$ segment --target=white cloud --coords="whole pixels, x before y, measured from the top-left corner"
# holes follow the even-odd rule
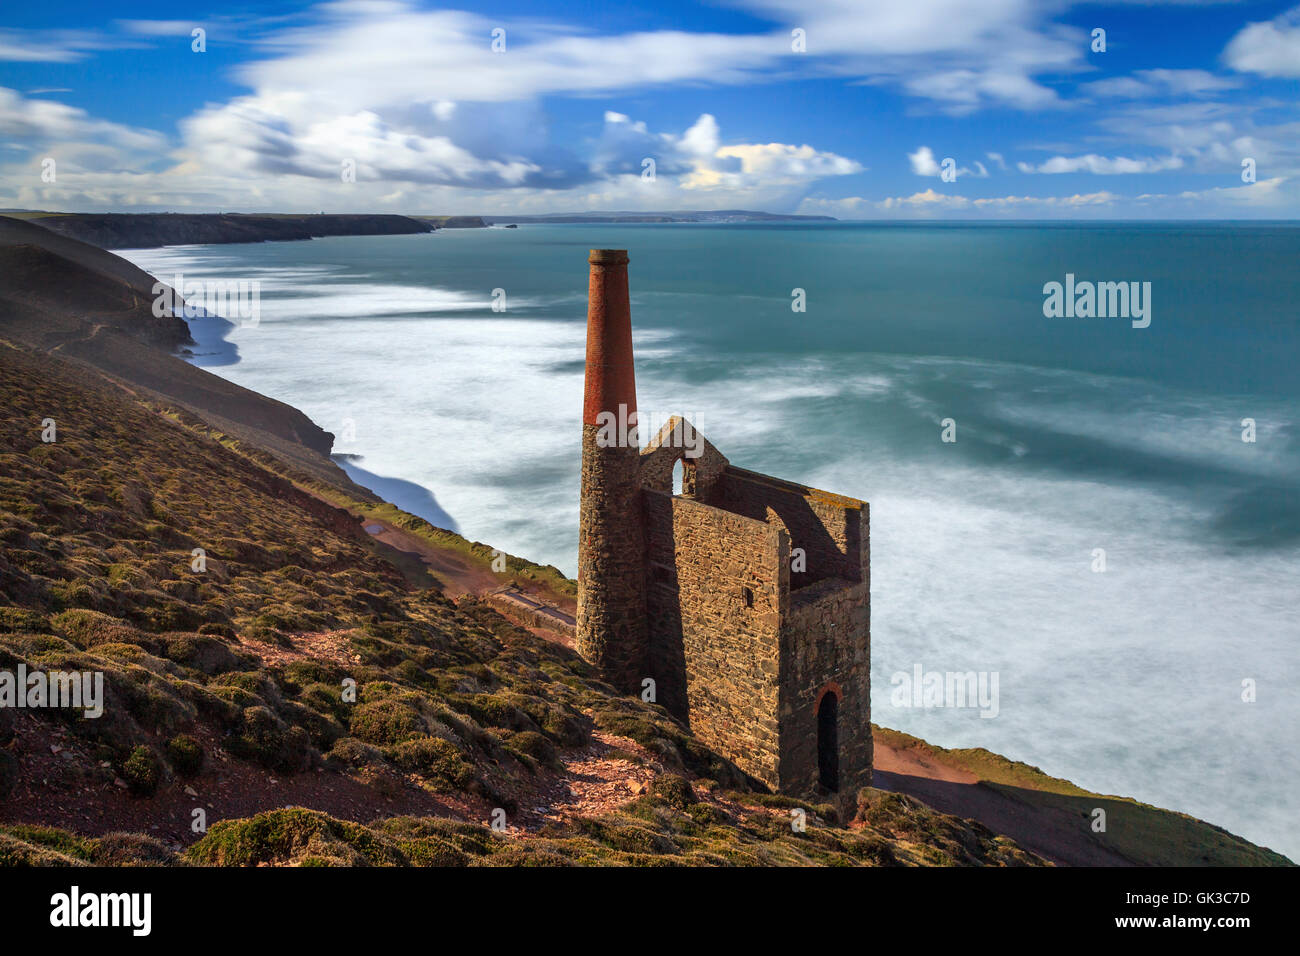
[[[985,212],[990,213],[1049,208],[1061,209],[1105,206],[1119,201],[1122,197],[1108,191],[1048,197],[1014,196],[975,198],[957,194],[940,193],[931,188],[906,196],[896,196],[875,200],[857,196],[838,199],[809,198],[800,203],[799,212],[809,214],[824,214],[850,218],[866,213],[879,213],[902,212],[926,215],[947,211]]]
[[[153,20],[128,19],[117,21],[118,26],[128,33],[135,35],[153,37],[190,36],[193,28],[204,25],[201,21]]]
[[[1194,69],[1145,69],[1128,76],[1114,77],[1082,84],[1079,89],[1086,94],[1100,97],[1138,99],[1142,98],[1202,96],[1241,87],[1241,79],[1229,77],[1220,77],[1206,70]]]
[[[707,113],[700,116],[695,124],[682,137],[680,145],[685,152],[694,156],[705,158],[715,155],[719,146],[719,132],[716,120],[712,115]]]
[[[1031,0],[882,0],[865,5],[858,0],[733,0],[759,24],[741,35],[657,30],[605,35],[583,25],[425,9],[394,0],[338,0],[282,19],[240,21],[257,59],[241,63],[234,75],[249,91],[226,102],[210,103],[178,124],[179,138],[94,119],[78,109],[0,91],[0,128],[31,157],[41,143],[67,150],[88,202],[123,196],[141,201],[253,208],[318,208],[337,200],[351,205],[441,211],[766,205],[789,208],[821,180],[863,172],[859,161],[804,143],[724,141],[718,119],[705,111],[686,130],[655,131],[624,113],[594,108],[598,133],[555,139],[543,105],[553,96],[587,99],[609,94],[639,94],[665,87],[753,84],[810,77],[886,86],[922,101],[914,110],[960,114],[992,106],[1035,111],[1065,107],[1054,80],[1089,68],[1085,30],[1050,22],[1064,8]],[[1044,162],[1017,164],[1023,172],[1116,174],[1172,171],[1234,173],[1243,155],[1259,160],[1260,175],[1288,177],[1300,166],[1298,124],[1256,127],[1251,104],[1213,102],[1214,94],[1243,83],[1203,69],[1147,69],[1080,87],[1088,95],[1121,98],[1090,121],[1098,131],[1079,144],[1049,143]],[[0,30],[0,56],[69,61],[97,48],[189,33],[188,21],[119,21],[117,36]],[[1281,76],[1300,24],[1300,9],[1241,31],[1223,55],[1232,67]],[[1075,197],[971,199],[927,190],[912,195],[867,201],[904,209],[1068,208]],[[1002,152],[979,153],[988,163],[966,156],[957,177],[979,179],[1009,168]],[[923,145],[907,157],[916,175],[939,176],[940,160]],[[344,189],[337,174],[343,159],[357,162],[358,182]],[[508,28],[506,52],[493,54],[490,39],[495,26]],[[806,30],[808,53],[790,50],[790,28]],[[640,174],[645,157],[655,159],[657,178],[647,183]],[[1136,144],[1169,155],[1130,159]],[[116,181],[95,176],[116,169]]]
[[[1296,7],[1271,21],[1250,23],[1235,36],[1224,50],[1223,59],[1230,67],[1240,72],[1251,72],[1271,77],[1300,77],[1300,7]]]
[[[24,30],[0,29],[0,61],[23,62],[69,63],[84,59],[94,51],[130,44],[116,44],[91,31],[73,30]]]
[[[93,118],[85,110],[52,100],[26,98],[15,90],[0,87],[0,134],[22,142],[28,149],[45,149],[57,144],[96,143],[133,155],[137,158],[156,157],[166,149],[166,138],[159,133]]]
[[[940,193],[931,188],[906,196],[896,196],[875,200],[857,196],[838,199],[807,198],[799,206],[798,213],[830,215],[842,218],[926,218],[953,212],[965,215],[994,217],[1040,215],[1045,211],[1071,211],[1100,210],[1121,201],[1123,197],[1107,191],[1063,196],[1014,196],[975,198],[957,194]]]
[[[933,152],[928,146],[921,146],[916,152],[907,154],[913,174],[924,176],[938,176],[941,171],[939,163],[935,159]]]
[[[318,114],[301,108],[306,98],[287,95],[279,97],[242,97],[223,106],[206,108],[181,124],[188,155],[204,166],[231,175],[296,175],[338,180],[343,161],[354,161],[358,179],[413,183],[459,184],[480,187],[511,187],[520,185],[531,175],[541,172],[541,166],[520,157],[484,157],[454,143],[449,136],[408,126],[400,129],[372,110]]]
[[[1034,110],[1061,106],[1061,99],[1054,90],[1038,83],[1023,72],[997,69],[978,70],[972,69],[956,69],[928,73],[905,80],[903,86],[911,94],[934,101],[945,111],[959,115],[971,112],[990,101],[994,101],[1027,110]]]
[[[921,146],[916,152],[907,154],[911,169],[914,174],[924,176],[939,176],[942,171],[942,163],[936,160],[933,151],[927,146]],[[975,170],[965,167],[956,168],[957,177],[975,176],[979,178],[987,178],[989,174],[987,169],[982,162],[974,161]],[[988,154],[992,157],[997,154]]]
[[[701,193],[776,196],[792,190],[801,190],[819,179],[862,172],[863,168],[857,161],[804,144],[798,145],[771,142],[722,145],[719,124],[714,116],[705,112],[680,137],[650,132],[643,122],[635,122],[622,113],[606,112],[604,129],[594,166],[600,172],[625,175],[640,180],[645,157],[655,160],[657,190],[687,190],[696,204]],[[670,208],[661,204],[667,197],[659,195],[656,208]],[[659,185],[666,176],[670,182],[661,189]]]
[[[518,128],[518,107],[508,104],[472,104],[444,112],[445,124],[430,110],[409,110],[401,126],[372,111],[318,115],[303,107],[310,98],[297,94],[250,96],[206,108],[182,123],[183,145],[170,152],[162,135],[92,120],[81,111],[56,102],[26,99],[0,88],[0,134],[17,134],[27,141],[28,158],[7,167],[0,204],[62,209],[145,208],[204,208],[260,210],[328,209],[332,211],[390,209],[402,212],[540,212],[579,209],[770,207],[789,208],[817,181],[862,171],[858,161],[804,144],[723,142],[717,118],[705,113],[681,134],[656,133],[624,114],[605,110],[603,131],[592,150],[581,155],[558,154],[553,165],[522,156],[488,155],[466,146],[461,134],[476,127],[485,150],[516,140],[495,135],[502,127]],[[38,145],[69,137],[53,148],[60,170],[56,184],[41,184]],[[355,162],[356,182],[344,183],[340,175],[343,160]],[[642,159],[655,159],[657,177],[642,179]],[[148,160],[169,156],[169,167],[147,172]]]
[[[1215,187],[1203,190],[1185,191],[1179,194],[1179,198],[1201,201],[1222,201],[1249,206],[1268,207],[1274,206],[1282,196],[1284,185],[1291,180],[1286,177],[1274,177],[1251,184],[1229,187]]]
[[[1178,156],[1138,159],[1122,157],[1107,157],[1093,154],[1072,157],[1055,156],[1036,166],[1025,162],[1019,162],[1016,168],[1025,173],[1058,174],[1084,172],[1101,175],[1135,174],[1159,172],[1183,168],[1183,160]]]
[[[855,0],[828,0],[811,9],[801,0],[739,0],[739,4],[773,25],[759,32],[726,34],[665,30],[603,35],[562,24],[532,20],[517,23],[456,10],[419,10],[407,4],[342,0],[314,10],[319,22],[279,32],[263,42],[273,55],[238,67],[237,77],[257,90],[317,89],[322,98],[344,110],[423,101],[433,95],[458,101],[507,101],[547,95],[580,95],[688,83],[719,85],[766,82],[796,76],[839,76],[854,81],[891,83],[948,111],[965,112],[993,103],[1031,110],[1058,103],[1057,93],[1034,78],[1037,74],[1083,69],[1083,33],[1079,29],[1045,23],[1049,12],[1029,0],[882,0],[865,5]],[[805,29],[810,47],[805,55],[791,50],[791,27]],[[491,30],[505,28],[505,52],[491,52]]]

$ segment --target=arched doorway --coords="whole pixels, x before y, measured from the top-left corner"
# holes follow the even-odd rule
[[[817,744],[819,783],[824,790],[833,793],[839,791],[838,718],[838,696],[833,692],[825,692],[821,698],[817,713]]]

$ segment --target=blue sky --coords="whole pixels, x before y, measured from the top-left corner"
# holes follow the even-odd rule
[[[1300,214],[1300,6],[1284,2],[1138,2],[1072,4],[1061,0],[738,0],[716,3],[509,2],[485,5],[346,0],[334,3],[207,7],[177,3],[10,5],[0,16],[0,206],[91,211],[385,211],[440,214],[748,208],[859,218],[1297,218]]]

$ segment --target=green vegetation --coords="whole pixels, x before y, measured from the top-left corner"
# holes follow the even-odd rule
[[[111,833],[99,838],[83,838],[59,829],[18,824],[0,824],[0,866],[83,866],[170,865],[182,862],[173,851],[160,841],[139,834]]]
[[[140,796],[152,795],[157,789],[162,775],[162,766],[159,757],[150,747],[141,745],[134,748],[122,765],[121,774],[133,794]]]
[[[1095,808],[1103,808],[1107,815],[1107,831],[1093,834],[1095,841],[1137,864],[1159,866],[1234,866],[1289,865],[1290,861],[1278,853],[1257,846],[1229,832],[1184,813],[1157,808],[1130,798],[1092,793],[1068,781],[1045,774],[1039,768],[1011,760],[982,748],[947,750],[906,734],[873,725],[873,736],[899,749],[910,749],[975,775],[983,784],[1023,803],[1062,811],[1079,817],[1081,829],[1088,828]]]
[[[486,563],[492,551],[289,466],[269,452],[219,431],[141,389],[122,388],[82,366],[0,341],[0,666],[103,673],[103,716],[93,720],[63,708],[0,714],[0,794],[19,792],[4,809],[29,821],[0,823],[0,864],[394,865],[639,864],[742,865],[1038,864],[1043,861],[975,824],[939,814],[909,799],[865,789],[852,820],[838,818],[832,807],[764,793],[659,707],[618,695],[574,652],[510,623],[484,600],[448,598],[395,567],[348,510],[375,516]],[[254,787],[287,775],[325,795],[345,786],[368,797],[341,814],[374,812],[372,798],[436,809],[440,817],[401,815],[359,823],[307,809],[287,809],[274,789],[249,795],[259,813],[218,821],[191,847],[130,834],[87,835],[33,824],[48,807],[119,799],[133,806],[181,797],[183,788]],[[651,773],[648,789],[628,802],[527,816],[541,794],[563,789],[565,760],[599,751]],[[555,570],[513,560],[512,571],[570,595],[574,585]],[[1024,786],[1030,770],[986,755],[984,772],[999,785]],[[500,834],[482,825],[496,807],[507,811],[510,830]],[[1170,853],[1188,852],[1190,834],[1170,832]],[[58,422],[58,442],[40,440],[46,418]],[[1076,796],[1059,788],[1042,788],[1043,799]]]
[[[204,755],[202,746],[198,740],[187,734],[180,734],[170,740],[167,745],[167,758],[173,769],[182,776],[191,777],[199,773],[203,767]]]
[[[94,841],[47,828],[0,825],[0,864],[53,865],[103,862],[112,854],[122,862],[159,862],[208,866],[410,866],[641,865],[729,866],[740,865],[1035,865],[1041,861],[979,825],[938,814],[908,798],[873,790],[861,791],[859,824],[852,829],[838,828],[810,813],[800,831],[789,814],[764,810],[759,804],[682,802],[691,789],[680,777],[676,782],[622,806],[618,812],[580,819],[571,827],[547,826],[532,834],[498,833],[483,825],[426,817],[393,817],[364,826],[303,808],[269,810],[247,819],[220,822],[185,852],[175,852],[142,838],[126,847],[122,834]]]

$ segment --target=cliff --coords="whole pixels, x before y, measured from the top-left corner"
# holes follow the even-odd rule
[[[186,322],[173,316],[154,317],[154,278],[123,259],[92,245],[10,217],[0,217],[0,339],[34,348],[86,366],[157,401],[175,405],[221,431],[269,449],[298,468],[364,498],[372,496],[352,483],[329,458],[333,437],[295,408],[241,387],[186,362],[174,352],[192,342]]]
[[[274,215],[236,214],[90,214],[50,213],[46,214],[26,214],[30,221],[61,235],[81,240],[106,249],[155,247],[188,244],[213,244],[300,240],[320,237],[427,233],[434,231],[434,225],[404,216],[360,214]]]
[[[437,227],[453,229],[460,228],[484,228],[488,225],[483,218],[478,216],[420,216],[414,218],[432,223]]]

